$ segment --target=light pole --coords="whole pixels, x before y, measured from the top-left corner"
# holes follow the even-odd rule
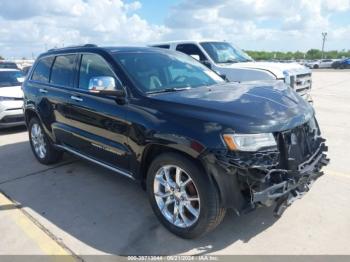
[[[324,57],[324,47],[327,35],[327,32],[322,32],[322,60]]]

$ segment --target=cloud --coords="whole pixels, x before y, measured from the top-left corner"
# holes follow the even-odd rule
[[[8,55],[6,56],[28,56],[28,49],[37,54],[44,51],[45,47],[48,48],[87,43],[94,43],[103,45],[132,44],[146,43],[152,41],[159,40],[163,34],[167,32],[167,28],[163,26],[152,25],[135,13],[135,10],[142,8],[141,3],[137,1],[126,4],[120,0],[54,0],[50,1],[44,0],[18,0],[14,1],[0,0],[0,44]]]
[[[321,32],[325,31],[329,32],[327,48],[339,49],[348,48],[350,16],[350,0],[293,0],[289,1],[267,0],[182,0],[170,8],[163,25],[155,25],[148,22],[142,15],[142,3],[147,4],[147,1],[95,0],[0,0],[0,38],[1,54],[10,57],[28,56],[33,52],[36,56],[47,48],[88,43],[95,43],[101,45],[132,45],[143,44],[165,40],[184,39],[214,39],[231,41],[246,49],[287,50],[306,50],[310,48],[320,48]],[[348,14],[348,22],[343,25],[331,24],[339,14]]]
[[[324,8],[329,11],[338,11],[342,12],[350,10],[350,0],[327,0],[322,2]]]
[[[324,31],[336,31],[337,39],[346,39],[346,28],[341,28],[330,23],[329,15],[344,12],[349,12],[349,24],[350,22],[350,0],[295,0],[291,1],[269,0],[222,0],[214,1],[184,0],[172,8],[166,20],[165,24],[171,31],[164,37],[170,39],[180,36],[187,36],[185,38],[216,39],[239,42],[242,47],[247,49],[290,50],[314,48],[319,46],[320,39],[316,38]],[[334,44],[334,48],[347,48],[345,40]]]

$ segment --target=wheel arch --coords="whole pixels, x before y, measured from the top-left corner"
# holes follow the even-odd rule
[[[29,108],[25,108],[24,113],[25,121],[27,128],[29,128],[29,124],[32,118],[34,117],[38,118],[41,123],[45,133],[48,135],[52,142],[56,141],[55,140],[55,138],[53,134],[47,127],[42,120],[42,119],[39,113],[32,107],[27,107]]]
[[[222,193],[220,189],[219,184],[215,177],[209,172],[207,172],[207,169],[200,157],[200,155],[197,151],[197,154],[190,153],[186,150],[182,150],[178,148],[173,147],[159,144],[150,144],[144,149],[140,166],[138,174],[143,188],[146,190],[146,182],[148,170],[151,164],[155,158],[162,154],[167,153],[172,153],[179,154],[185,157],[196,164],[208,177],[213,184],[217,191],[219,196],[220,202],[222,201]]]
[[[199,154],[193,153],[195,152],[189,152],[192,150],[185,150],[184,148],[177,146],[172,146],[154,143],[147,145],[144,149],[142,154],[139,172],[139,176],[142,181],[146,178],[148,169],[153,160],[158,156],[164,153],[176,153],[181,154],[188,158],[195,161],[199,164],[200,162],[198,159]]]
[[[40,121],[40,117],[39,115],[35,110],[31,108],[26,108],[28,109],[25,109],[24,113],[25,117],[25,121],[28,128],[28,125],[31,119],[34,117],[38,118]]]

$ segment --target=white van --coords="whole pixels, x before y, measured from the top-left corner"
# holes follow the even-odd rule
[[[219,74],[226,77],[229,81],[238,82],[265,80],[279,80],[283,81],[289,85],[305,99],[311,102],[310,91],[312,84],[312,74],[310,69],[297,63],[256,62],[247,54],[239,48],[225,41],[197,41],[187,40],[185,41],[175,41],[159,43],[150,45],[150,46],[175,50],[185,53],[195,58],[200,61],[205,65],[215,71]]]

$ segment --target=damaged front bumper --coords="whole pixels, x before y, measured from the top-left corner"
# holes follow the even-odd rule
[[[285,178],[285,180],[279,183],[273,184],[260,191],[251,191],[251,205],[261,204],[266,206],[270,206],[277,201],[276,207],[274,210],[274,215],[278,217],[282,214],[285,209],[296,200],[302,197],[307,192],[308,192],[311,186],[316,179],[323,175],[321,168],[329,163],[329,160],[324,152],[328,149],[323,141],[314,154],[306,161],[298,165],[298,170],[275,169],[271,169],[265,177],[266,180],[264,184],[269,185],[272,176],[281,176]]]
[[[278,145],[276,149],[254,152],[249,152],[222,150],[212,152],[205,160],[208,172],[213,176],[217,185],[220,190],[222,206],[228,208],[233,208],[238,214],[247,212],[261,206],[268,206],[277,205],[274,212],[276,216],[280,216],[286,207],[309,191],[309,188],[316,179],[323,175],[322,168],[328,164],[329,160],[326,154],[328,150],[324,140],[320,135],[319,127],[315,119],[313,119],[302,125],[286,131],[276,133],[275,137]]]

